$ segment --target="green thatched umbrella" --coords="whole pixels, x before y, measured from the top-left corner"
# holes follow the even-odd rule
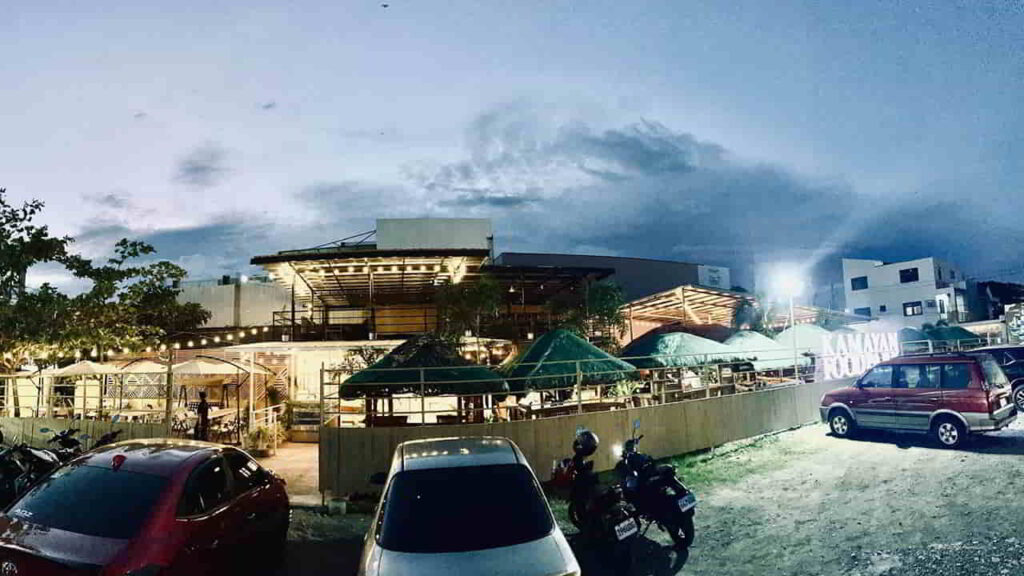
[[[621,353],[621,357],[638,368],[645,369],[696,366],[710,363],[728,361],[742,361],[740,355],[726,345],[687,332],[671,332],[667,333],[648,333],[630,343]]]
[[[930,340],[946,342],[968,340],[977,340],[981,339],[978,335],[959,326],[938,326],[925,331]]]
[[[753,360],[752,364],[756,370],[776,370],[792,368],[793,364],[792,350],[786,348],[769,337],[755,331],[740,331],[733,335],[725,342],[736,354]],[[809,359],[802,356],[799,361],[802,364],[809,364]]]
[[[434,336],[425,335],[407,341],[369,367],[352,375],[341,386],[341,396],[346,399],[370,397],[384,397],[409,393],[431,395],[459,394],[464,395],[501,394],[509,392],[509,386],[503,378],[488,368],[465,360],[452,345]]]
[[[611,355],[567,330],[560,329],[546,333],[535,342],[510,368],[510,377],[513,389],[517,391],[572,387],[576,382],[577,366],[582,374],[582,384],[601,384],[615,382],[625,379],[635,368],[631,365]]]

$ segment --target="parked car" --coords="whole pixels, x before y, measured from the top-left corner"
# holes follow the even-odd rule
[[[972,433],[998,430],[1010,424],[1016,417],[1016,409],[1010,398],[1010,383],[995,359],[990,353],[964,353],[899,357],[879,364],[860,377],[853,386],[833,390],[823,396],[820,407],[822,420],[829,424],[833,434],[840,437],[850,436],[859,428],[902,430],[929,432],[942,446],[957,447]]]
[[[133,576],[212,575],[242,573],[243,562],[276,560],[282,554],[289,520],[289,507],[283,481],[237,449],[206,443],[178,440],[156,439],[120,442],[98,448],[56,469],[0,514],[0,575],[63,575]]]
[[[1019,413],[1024,411],[1024,345],[1002,345],[977,349],[991,354],[1000,365],[1010,382],[1012,399]]]
[[[466,574],[541,576],[578,576],[579,568],[573,553],[554,519],[537,479],[519,449],[509,439],[496,437],[464,437],[403,442],[396,449],[389,474],[374,475],[385,486],[374,520],[366,538],[359,572],[360,576],[386,576],[412,574],[423,576]]]

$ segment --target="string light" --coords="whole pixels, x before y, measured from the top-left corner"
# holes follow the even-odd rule
[[[269,331],[269,327],[265,326],[262,329],[263,332],[265,333]]]
[[[251,330],[251,334],[256,335],[258,332],[259,331],[255,328],[252,328]]]
[[[76,360],[81,358],[81,352],[80,350],[76,350],[74,356],[74,357]]]
[[[113,349],[109,349],[107,352],[107,355],[108,357],[113,356],[115,355],[115,351]]]
[[[206,346],[208,342],[209,341],[205,338],[202,338],[200,342],[200,343],[202,346]]]
[[[127,348],[122,348],[122,354],[126,355],[130,354],[130,350]]]
[[[146,348],[146,352],[148,353],[151,353],[153,350],[151,346],[149,346]]]
[[[214,342],[217,343],[221,342],[220,341],[220,336],[215,336],[214,338]]]
[[[225,338],[228,341],[232,341],[233,339],[233,335],[231,334],[227,334]]]
[[[95,348],[90,351],[90,356],[95,358],[96,357],[98,356],[98,352]]]
[[[191,347],[190,348],[194,346],[194,341],[190,340],[187,343],[187,347]]]
[[[175,342],[173,345],[174,349],[177,350],[181,348],[181,347],[180,343]]]
[[[159,348],[161,352],[162,351],[166,351],[167,349],[167,348],[166,344],[161,344]]]
[[[244,331],[240,331],[238,334],[239,339],[243,338],[245,337],[245,333]]]

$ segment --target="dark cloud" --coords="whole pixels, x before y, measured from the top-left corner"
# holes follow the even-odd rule
[[[223,181],[229,171],[226,165],[226,150],[215,144],[209,143],[197,147],[182,157],[176,164],[174,180],[189,186],[197,188],[208,188],[216,185]]]
[[[148,115],[147,113],[142,111],[138,111],[133,114],[133,118],[136,120],[141,120],[145,119]]]
[[[277,106],[277,102],[275,101],[266,101],[268,102],[261,103],[259,107],[260,107],[261,110],[271,110],[276,108]]]
[[[119,210],[130,208],[132,204],[131,198],[127,194],[116,192],[102,194],[91,194],[83,195],[83,198],[88,202],[96,205],[101,208]]]
[[[501,249],[586,252],[688,260],[732,266],[743,283],[751,284],[754,269],[780,261],[803,263],[816,277],[834,279],[841,256],[859,256],[892,259],[934,255],[969,265],[987,266],[996,260],[997,246],[1008,238],[1022,240],[1022,233],[1005,222],[999,234],[992,235],[1000,218],[984,216],[981,207],[966,199],[950,205],[926,195],[894,194],[886,198],[862,196],[845,182],[813,180],[779,166],[744,161],[720,146],[649,120],[621,127],[597,129],[582,123],[549,121],[526,107],[506,107],[483,114],[470,126],[466,159],[415,172],[412,180],[442,214],[494,216]]]

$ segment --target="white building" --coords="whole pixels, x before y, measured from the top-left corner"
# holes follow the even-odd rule
[[[220,279],[181,282],[178,302],[191,302],[200,304],[213,315],[206,323],[205,328],[263,326],[272,325],[275,313],[282,314],[289,309],[291,301],[290,291],[264,277],[248,278],[244,276],[232,277],[226,276]]]
[[[970,320],[968,305],[968,283],[964,275],[957,267],[934,258],[926,258],[901,262],[890,263],[874,260],[842,259],[846,312],[874,319],[888,320],[895,325],[918,328],[925,324],[944,320],[950,323],[958,323]]]

